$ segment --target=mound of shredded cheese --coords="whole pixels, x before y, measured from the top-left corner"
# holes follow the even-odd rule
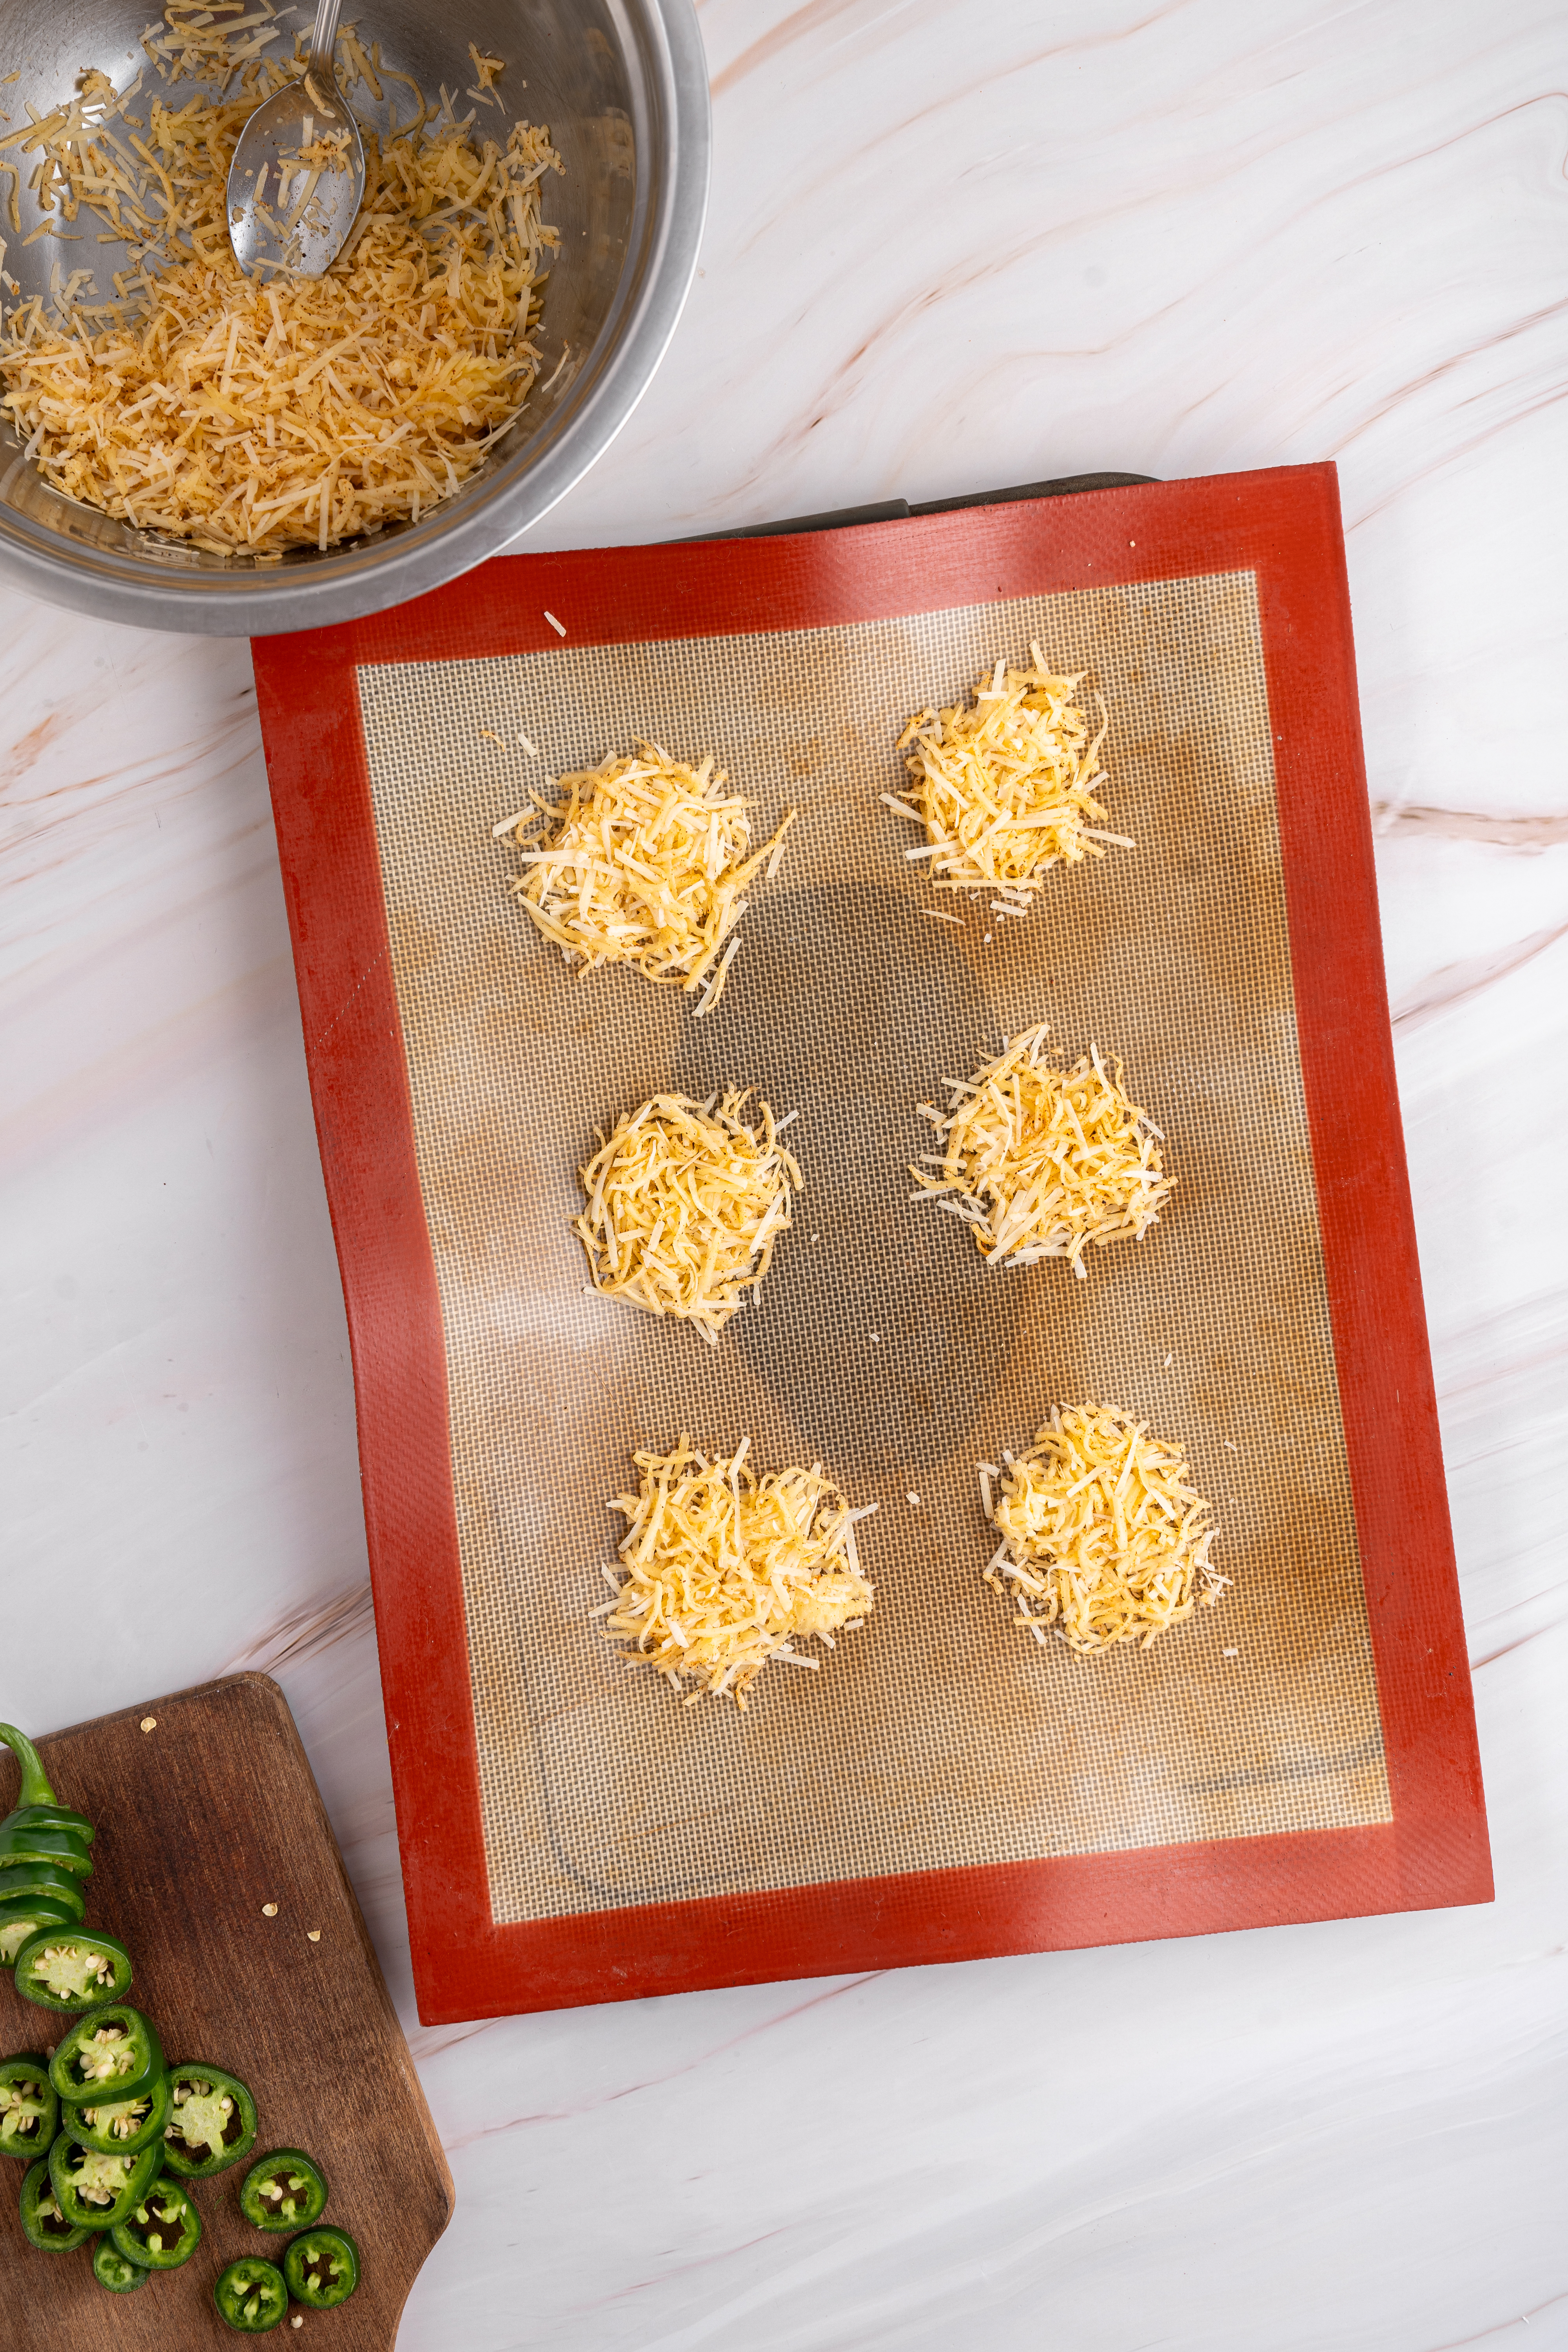
[[[1215,1533],[1207,1505],[1191,1486],[1183,1448],[1148,1435],[1148,1426],[1116,1406],[1091,1404],[1057,1409],[1027,1454],[979,1470],[987,1514],[1002,1542],[984,1573],[995,1591],[1012,1590],[1019,1622],[1043,1644],[1050,1627],[1075,1650],[1089,1654],[1129,1641],[1149,1649],[1160,1633],[1188,1616],[1196,1604],[1215,1605],[1227,1581],[1210,1566],[1209,1550]],[[1000,1495],[992,1502],[991,1477],[1000,1479]]]
[[[227,236],[225,183],[237,134],[254,108],[304,68],[302,47],[283,62],[261,55],[281,35],[272,0],[174,0],[142,41],[156,77],[192,76],[215,89],[176,103],[153,84],[133,113],[146,69],[118,97],[101,71],[85,71],[72,98],[0,140],[26,166],[46,220],[35,233],[75,241],[77,255],[123,240],[129,259],[104,301],[91,268],[55,266],[53,296],[16,304],[0,331],[2,402],[47,480],[65,496],[212,551],[276,560],[291,546],[327,546],[419,515],[458,490],[521,409],[537,375],[542,255],[559,239],[540,219],[540,179],[561,165],[546,130],[516,123],[503,143],[479,136],[448,91],[435,114],[409,77],[390,71],[347,30],[339,37],[337,64],[345,95],[362,82],[381,101],[384,79],[407,85],[414,110],[393,136],[365,131],[366,192],[355,231],[326,277],[256,282],[238,269]],[[15,165],[0,152],[18,233]],[[483,59],[478,95],[497,105]]]
[[[816,1670],[821,1662],[791,1647],[795,1640],[820,1636],[831,1649],[836,1630],[857,1630],[873,1610],[873,1588],[860,1569],[854,1524],[878,1507],[854,1511],[817,1465],[758,1475],[746,1460],[751,1439],[743,1438],[732,1457],[710,1460],[693,1449],[684,1433],[672,1454],[637,1453],[639,1489],[609,1503],[630,1525],[619,1549],[621,1578],[605,1570],[616,1597],[595,1612],[608,1638],[629,1643],[628,1661],[651,1666],[679,1691],[684,1677],[696,1681],[685,1702],[731,1694],[743,1710],[746,1691],[770,1658]]]
[[[749,857],[748,803],[726,790],[727,773],[709,755],[696,772],[647,741],[632,757],[608,758],[599,769],[563,775],[557,787],[566,797],[552,805],[533,794],[533,807],[493,828],[522,844],[524,869],[510,887],[538,928],[586,972],[606,963],[629,962],[655,982],[701,995],[699,1018],[718,1003],[740,941],[730,937],[747,903],[742,893],[763,866],[767,880],[778,870],[793,808],[764,847]],[[536,842],[528,837],[542,817],[549,823]]]
[[[1090,1240],[1099,1247],[1142,1236],[1174,1189],[1177,1178],[1163,1174],[1160,1131],[1123,1091],[1121,1062],[1110,1076],[1096,1046],[1069,1071],[1060,1072],[1042,1060],[1049,1024],[1044,1022],[1004,1043],[1004,1053],[968,1081],[945,1078],[952,1098],[949,1115],[923,1103],[916,1108],[947,1139],[944,1156],[926,1155],[941,1174],[912,1165],[909,1171],[920,1187],[910,1201],[931,1201],[967,1222],[987,1263],[1003,1267],[1027,1265],[1046,1257],[1066,1256],[1079,1278],[1088,1278],[1082,1253]]]
[[[1015,671],[998,657],[993,675],[976,682],[974,708],[925,709],[910,717],[899,740],[911,781],[903,796],[881,795],[888,805],[924,824],[927,845],[904,853],[911,860],[927,859],[937,888],[996,892],[993,911],[1025,916],[1052,864],[1103,856],[1102,842],[1134,847],[1126,837],[1099,830],[1087,820],[1105,815],[1091,789],[1101,778],[1098,756],[1107,730],[1103,709],[1099,731],[1090,742],[1088,723],[1070,699],[1082,679],[1049,672],[1038,644],[1033,644],[1033,668]]]
[[[799,1165],[779,1139],[780,1124],[765,1103],[758,1104],[761,1131],[742,1118],[750,1092],[732,1089],[701,1103],[681,1096],[659,1095],[622,1118],[595,1157],[578,1171],[587,1206],[573,1223],[587,1255],[595,1289],[654,1312],[692,1320],[712,1346],[750,1288],[755,1305],[780,1233],[790,1229],[792,1197],[805,1189]]]

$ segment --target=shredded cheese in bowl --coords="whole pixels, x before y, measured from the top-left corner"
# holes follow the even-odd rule
[[[1079,1278],[1088,1278],[1083,1251],[1143,1236],[1178,1182],[1163,1172],[1161,1132],[1124,1091],[1121,1061],[1109,1073],[1096,1046],[1066,1073],[1043,1060],[1048,1023],[1004,1041],[1004,1053],[968,1080],[944,1079],[952,1098],[948,1115],[925,1104],[916,1108],[947,1141],[939,1176],[918,1165],[909,1168],[919,1187],[910,1201],[931,1201],[967,1222],[987,1263],[1002,1267],[1027,1265],[1046,1257],[1066,1256]]]
[[[682,1096],[658,1095],[622,1118],[579,1175],[587,1205],[573,1223],[588,1257],[595,1289],[652,1312],[692,1320],[711,1346],[750,1291],[755,1305],[779,1235],[790,1228],[792,1198],[805,1188],[798,1164],[779,1139],[780,1129],[767,1103],[759,1104],[760,1130],[742,1118],[750,1092],[732,1089],[701,1103]]]
[[[253,109],[303,68],[261,55],[280,35],[271,0],[174,0],[143,43],[156,77],[194,76],[214,93],[165,97],[141,74],[118,98],[105,74],[88,71],[72,98],[0,141],[28,173],[49,229],[89,255],[89,226],[129,257],[104,301],[90,266],[56,271],[54,298],[16,303],[0,330],[0,399],[47,482],[67,497],[213,552],[277,561],[291,547],[327,547],[419,516],[461,488],[521,409],[538,373],[542,256],[559,241],[540,215],[540,181],[561,164],[545,130],[518,122],[504,141],[479,137],[447,95],[435,115],[415,85],[344,32],[337,58],[345,95],[362,81],[380,101],[384,79],[407,84],[414,110],[394,134],[366,131],[363,208],[343,252],[322,278],[246,277],[228,244],[226,180],[237,135]]]
[[[770,880],[780,864],[793,808],[763,847],[749,856],[748,803],[727,790],[727,774],[709,755],[695,771],[648,741],[631,757],[608,757],[599,769],[565,774],[558,782],[564,798],[552,805],[535,793],[531,809],[496,828],[523,845],[523,869],[510,887],[526,913],[584,974],[606,963],[632,963],[653,982],[700,995],[698,1018],[718,1004],[740,941],[731,936],[748,902],[742,894],[762,868]],[[536,841],[528,837],[543,818],[548,825]]]
[[[678,1692],[687,1678],[696,1683],[685,1702],[731,1695],[743,1711],[747,1690],[770,1659],[817,1670],[821,1662],[793,1648],[795,1641],[820,1637],[832,1648],[835,1632],[858,1630],[873,1608],[873,1587],[860,1568],[854,1525],[877,1507],[853,1511],[818,1464],[758,1475],[747,1460],[751,1439],[743,1438],[731,1457],[708,1460],[683,1435],[669,1454],[637,1452],[638,1491],[616,1497],[608,1506],[629,1521],[619,1552],[621,1579],[605,1570],[616,1597],[596,1612],[609,1639],[628,1643],[627,1658],[662,1674]]]
[[[1053,673],[1035,643],[1032,668],[1016,670],[999,656],[992,675],[977,681],[973,708],[925,709],[910,717],[899,741],[910,779],[902,796],[882,795],[887,804],[924,824],[926,845],[904,853],[910,860],[927,860],[937,888],[994,892],[995,911],[1026,915],[1052,865],[1104,856],[1103,842],[1132,848],[1126,836],[1102,832],[1088,821],[1106,815],[1092,791],[1102,779],[1098,757],[1108,729],[1101,704],[1100,730],[1090,741],[1088,723],[1072,698],[1083,677]]]
[[[1011,1589],[1019,1623],[1043,1644],[1049,1628],[1080,1654],[1099,1653],[1128,1641],[1148,1650],[1161,1633],[1190,1615],[1195,1606],[1216,1604],[1227,1581],[1209,1563],[1215,1532],[1208,1506],[1191,1485],[1184,1451],[1177,1444],[1150,1436],[1147,1424],[1116,1406],[1091,1403],[1057,1409],[1026,1454],[1006,1459],[989,1518],[1002,1541],[984,1574],[998,1593]],[[982,1491],[988,1496],[992,1465],[983,1466]]]

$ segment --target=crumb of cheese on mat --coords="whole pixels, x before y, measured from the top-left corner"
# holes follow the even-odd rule
[[[1084,1249],[1142,1237],[1169,1198],[1178,1180],[1163,1173],[1160,1131],[1122,1089],[1123,1066],[1116,1060],[1112,1077],[1095,1047],[1069,1071],[1058,1071],[1043,1059],[1048,1023],[1004,1041],[1004,1053],[966,1081],[944,1078],[952,1101],[947,1115],[925,1104],[917,1108],[947,1141],[940,1174],[910,1165],[918,1187],[910,1201],[931,1200],[972,1225],[980,1252],[992,1265],[1022,1267],[1049,1256],[1066,1256],[1079,1277],[1085,1278]]]
[[[685,1096],[658,1095],[621,1118],[595,1155],[578,1171],[586,1205],[573,1224],[586,1252],[595,1289],[655,1313],[693,1320],[711,1345],[751,1288],[755,1305],[779,1234],[790,1228],[794,1196],[805,1189],[798,1163],[782,1142],[769,1105],[758,1103],[752,1125],[742,1117],[750,1092],[732,1089],[700,1103]]]
[[[763,867],[768,879],[776,870],[794,809],[761,849],[752,856],[746,800],[727,791],[727,776],[710,755],[696,771],[647,741],[631,757],[607,758],[599,769],[563,775],[557,803],[531,793],[532,807],[511,828],[523,854],[523,867],[510,887],[531,919],[585,973],[605,963],[630,962],[654,982],[700,995],[700,1015],[717,1005],[740,940],[730,936],[747,903],[742,893]],[[544,832],[530,837],[542,818]]]
[[[1057,1408],[1029,1451],[1008,1461],[990,1517],[1001,1542],[984,1573],[996,1591],[1012,1591],[1019,1622],[1043,1644],[1049,1628],[1079,1653],[1096,1653],[1130,1640],[1147,1650],[1160,1633],[1190,1614],[1195,1605],[1215,1605],[1227,1581],[1209,1563],[1215,1531],[1208,1506],[1192,1486],[1182,1446],[1150,1435],[1148,1425],[1114,1405]]]
[[[973,708],[926,709],[910,717],[899,741],[910,780],[901,797],[883,794],[886,803],[924,825],[925,844],[904,853],[910,860],[926,860],[936,888],[1000,893],[994,904],[1004,913],[1026,915],[1052,865],[1105,855],[1103,844],[1134,847],[1127,837],[1100,830],[1089,821],[1106,815],[1092,789],[1104,782],[1098,757],[1108,729],[1102,703],[1099,730],[1090,740],[1089,724],[1072,698],[1082,679],[1050,671],[1037,643],[1031,669],[1014,670],[1000,657],[991,676],[977,681]]]
[[[663,1675],[679,1692],[687,1678],[696,1683],[685,1699],[730,1695],[744,1708],[745,1693],[770,1659],[815,1669],[822,1663],[794,1649],[795,1641],[858,1630],[871,1612],[874,1590],[860,1568],[854,1525],[877,1507],[854,1511],[817,1464],[759,1475],[748,1462],[749,1436],[730,1458],[710,1459],[693,1449],[684,1433],[672,1453],[637,1452],[639,1490],[616,1497],[608,1507],[629,1521],[618,1553],[623,1577],[614,1601],[598,1612],[607,1637],[629,1644],[626,1656]]]

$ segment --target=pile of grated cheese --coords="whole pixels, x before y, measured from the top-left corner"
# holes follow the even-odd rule
[[[1026,916],[1051,865],[1104,856],[1103,843],[1131,848],[1134,843],[1088,822],[1106,815],[1092,791],[1102,779],[1098,756],[1108,728],[1101,704],[1100,730],[1091,741],[1084,716],[1070,699],[1083,679],[1048,671],[1039,646],[1032,643],[1033,668],[1015,671],[999,657],[991,677],[976,682],[974,708],[925,709],[910,717],[896,748],[911,751],[905,763],[911,780],[902,797],[883,793],[886,804],[924,824],[926,845],[904,853],[911,860],[928,859],[937,888],[995,893],[992,911]]]
[[[749,1290],[756,1305],[780,1234],[790,1229],[793,1196],[805,1189],[798,1164],[778,1138],[791,1118],[776,1124],[767,1103],[758,1104],[761,1131],[742,1118],[750,1092],[731,1089],[702,1103],[682,1096],[658,1095],[621,1118],[594,1158],[578,1171],[587,1205],[573,1224],[586,1252],[595,1290],[652,1312],[693,1320],[711,1346]]]
[[[650,741],[628,758],[607,758],[599,769],[563,775],[557,785],[566,797],[553,805],[532,794],[532,807],[493,829],[523,845],[524,867],[510,888],[544,936],[557,942],[568,962],[581,961],[583,975],[605,964],[630,962],[654,982],[700,995],[698,1018],[718,1004],[741,940],[731,936],[748,903],[742,894],[760,870],[768,880],[777,872],[794,808],[762,849],[749,856],[748,802],[726,790],[728,773],[709,755],[695,772]],[[543,817],[548,830],[534,842],[528,836]]]
[[[1142,1237],[1176,1186],[1177,1178],[1163,1174],[1160,1131],[1123,1090],[1121,1061],[1111,1077],[1095,1046],[1068,1071],[1058,1071],[1042,1059],[1049,1024],[1044,1022],[1004,1043],[1004,1053],[968,1081],[945,1078],[952,1101],[948,1114],[923,1103],[916,1108],[947,1139],[944,1155],[926,1155],[931,1166],[909,1168],[920,1188],[910,1200],[931,1201],[970,1223],[982,1255],[998,1267],[1024,1266],[1047,1257],[1066,1256],[1079,1279],[1087,1278],[1084,1249]]]
[[[855,1512],[818,1465],[758,1475],[746,1460],[751,1439],[743,1438],[732,1457],[710,1460],[693,1449],[685,1433],[671,1454],[637,1453],[639,1489],[608,1504],[630,1523],[619,1549],[621,1578],[605,1570],[616,1597],[595,1612],[608,1638],[631,1644],[623,1655],[664,1675],[678,1692],[688,1677],[696,1683],[685,1699],[731,1695],[743,1711],[746,1692],[770,1659],[817,1670],[821,1662],[793,1648],[797,1640],[819,1637],[832,1649],[835,1632],[858,1630],[873,1608],[873,1587],[860,1569],[854,1524],[876,1509],[875,1503]]]
[[[434,113],[417,87],[343,31],[335,58],[345,95],[363,83],[379,102],[385,80],[407,85],[413,110],[393,135],[364,134],[366,177],[363,213],[342,253],[322,278],[247,278],[229,247],[226,181],[237,133],[255,107],[304,69],[301,45],[284,61],[262,55],[282,35],[271,0],[171,0],[163,23],[142,37],[150,65],[118,97],[104,73],[85,71],[72,98],[0,140],[0,172],[9,171],[10,221],[19,234],[16,174],[26,167],[46,219],[34,233],[64,240],[49,300],[17,302],[0,324],[0,400],[47,483],[65,496],[211,552],[279,561],[290,547],[326,547],[421,515],[461,488],[519,413],[538,374],[542,256],[559,238],[541,219],[539,182],[561,163],[546,130],[518,122],[503,142],[479,135],[448,91]],[[97,246],[124,242],[128,259],[104,300],[90,262]],[[157,85],[183,75],[213,87],[175,104]]]
[[[1048,1628],[1081,1654],[1099,1653],[1127,1641],[1148,1650],[1161,1633],[1189,1616],[1195,1605],[1215,1606],[1228,1580],[1212,1568],[1208,1552],[1215,1533],[1208,1506],[1192,1486],[1183,1448],[1148,1434],[1148,1425],[1115,1405],[1093,1404],[1056,1409],[1029,1452],[979,1470],[987,1516],[1002,1541],[984,1574],[997,1592],[1012,1591],[1019,1623],[1044,1645]],[[991,1477],[1000,1479],[1000,1492],[993,1503]]]

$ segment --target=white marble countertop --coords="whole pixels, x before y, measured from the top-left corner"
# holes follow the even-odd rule
[[[529,543],[601,543],[1106,468],[1178,477],[1331,457],[1341,467],[1395,1036],[1499,1882],[1495,1906],[742,1990],[432,2031],[415,2020],[367,1587],[344,1322],[313,1134],[247,646],[104,627],[0,593],[1,1200],[5,1458],[0,1710],[47,1728],[247,1663],[268,1666],[289,1693],[406,2024],[458,2183],[458,2212],[407,2306],[404,2352],[670,2352],[742,2338],[753,2352],[1316,2347],[1568,2347],[1568,1578],[1560,1501],[1568,1309],[1568,777],[1565,143],[1557,6],[1437,0],[1173,0],[1044,11],[1024,0],[705,0],[718,152],[704,268],[664,370],[619,443]]]

